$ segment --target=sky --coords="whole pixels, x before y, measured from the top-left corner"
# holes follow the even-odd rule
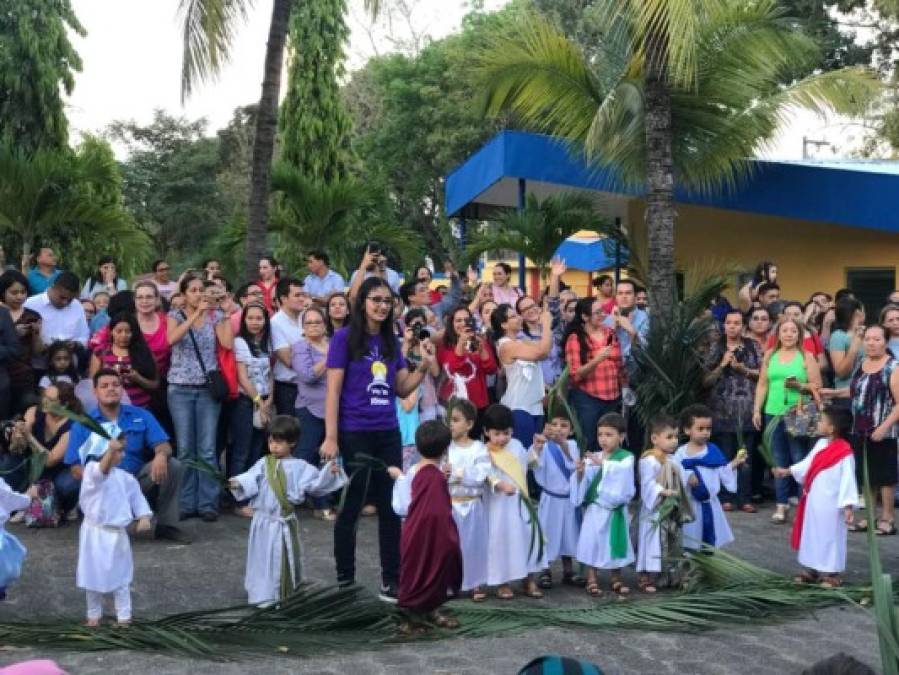
[[[83,60],[83,71],[76,76],[76,87],[68,102],[68,114],[75,137],[81,132],[98,132],[115,119],[148,123],[157,107],[192,119],[207,117],[210,133],[228,121],[234,108],[258,101],[272,0],[256,0],[247,24],[240,28],[231,61],[218,80],[198,88],[183,107],[180,98],[181,43],[180,21],[177,14],[178,0],[72,0],[75,12],[88,33],[86,38],[73,37],[73,41]],[[350,25],[352,33],[348,49],[348,69],[358,68],[372,55],[388,52],[426,37],[439,38],[456,30],[469,7],[461,0],[391,0],[390,7],[408,7],[407,14],[394,9],[373,26],[362,8],[362,0],[350,0]],[[797,114],[792,123],[779,131],[776,139],[758,154],[767,158],[802,159],[802,136],[830,141],[832,145],[810,152],[822,158],[838,157],[858,144],[859,129],[836,120],[823,120],[813,114]],[[488,10],[503,5],[505,0],[487,0]]]

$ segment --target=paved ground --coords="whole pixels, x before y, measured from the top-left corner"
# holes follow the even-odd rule
[[[496,638],[454,640],[378,651],[303,660],[286,658],[220,664],[154,655],[114,652],[103,654],[49,653],[73,675],[152,672],[156,674],[223,675],[246,673],[394,674],[398,675],[512,673],[529,660],[545,652],[575,655],[595,661],[609,675],[639,673],[719,674],[742,673],[781,675],[801,672],[808,664],[842,650],[878,668],[877,645],[873,623],[862,610],[835,608],[783,624],[731,627],[700,635],[547,629]],[[190,547],[138,540],[134,546],[136,573],[133,594],[135,616],[154,617],[186,610],[227,606],[245,601],[242,583],[248,521],[229,516],[210,526],[191,520],[184,526],[196,539]],[[28,530],[21,526],[10,526],[30,551],[22,579],[11,590],[8,601],[0,604],[0,621],[59,616],[80,618],[84,610],[84,597],[74,586],[77,528],[69,526],[55,530]],[[730,550],[748,560],[786,574],[795,570],[794,557],[788,546],[788,529],[768,523],[769,510],[755,515],[731,514],[737,541]],[[331,525],[312,519],[305,510],[301,519],[307,573],[313,580],[333,581]],[[377,582],[376,519],[365,519],[360,528],[359,580],[374,587]],[[867,577],[864,535],[850,535],[849,580],[862,581]],[[899,576],[899,537],[881,538],[884,561],[888,571]],[[553,605],[590,602],[581,591],[554,589],[542,603]],[[0,665],[38,655],[28,650],[0,652]]]

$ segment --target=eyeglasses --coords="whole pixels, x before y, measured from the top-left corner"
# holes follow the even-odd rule
[[[393,304],[393,298],[384,296],[368,296],[367,300],[373,302],[371,303],[389,306]]]

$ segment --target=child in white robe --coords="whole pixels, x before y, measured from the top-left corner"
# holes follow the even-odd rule
[[[858,503],[854,456],[846,438],[853,420],[849,411],[837,408],[827,408],[818,420],[818,433],[823,436],[804,460],[788,468],[774,468],[773,473],[778,477],[793,477],[804,488],[793,526],[792,545],[798,552],[798,562],[806,568],[794,579],[801,583],[821,582],[824,587],[839,587],[842,583],[840,576],[846,565],[847,523],[852,522],[853,508]]]
[[[678,555],[682,540],[682,523],[693,518],[684,490],[687,480],[681,464],[673,457],[678,445],[678,434],[677,423],[673,418],[662,415],[652,420],[650,426],[651,448],[643,453],[638,465],[640,484],[640,497],[639,528],[636,567],[638,574],[638,589],[649,594],[657,592],[657,578],[663,569],[663,555]],[[666,517],[665,522],[659,522],[659,507],[667,497],[680,497],[680,505]],[[663,532],[669,547],[676,549],[663,552]],[[668,579],[669,584],[677,583],[678,579]]]
[[[17,537],[6,531],[5,525],[13,512],[28,508],[32,500],[38,496],[38,486],[33,486],[24,494],[15,491],[0,477],[0,600],[6,599],[7,587],[20,577],[22,566],[28,552]]]
[[[267,605],[285,597],[294,591],[302,579],[299,534],[295,505],[302,504],[308,496],[325,496],[342,487],[346,480],[345,474],[337,461],[330,461],[319,469],[300,459],[292,458],[291,453],[299,438],[299,424],[293,416],[277,415],[270,424],[268,431],[269,455],[259,460],[248,471],[229,479],[229,487],[237,500],[250,500],[249,506],[254,510],[249,533],[245,581],[249,604]],[[282,569],[282,562],[286,558],[288,569]]]
[[[510,599],[515,596],[509,583],[524,578],[524,595],[534,598],[544,597],[532,575],[545,567],[540,556],[540,542],[536,540],[531,547],[533,529],[539,527],[539,522],[533,524],[528,510],[519,497],[528,498],[526,475],[528,467],[528,453],[519,441],[512,437],[513,420],[512,411],[504,405],[494,404],[484,412],[483,425],[488,442],[487,447],[492,466],[487,480],[491,488],[486,497],[489,539],[487,550],[487,585],[497,586],[498,599]]]
[[[688,493],[694,520],[684,524],[684,548],[698,550],[704,545],[719,548],[726,546],[735,540],[718,497],[722,485],[731,492],[737,492],[737,476],[736,469],[746,461],[745,453],[740,453],[729,463],[720,449],[709,441],[712,429],[712,411],[703,404],[688,406],[681,414],[682,429],[689,439],[687,443],[679,447],[675,455],[687,475]]]
[[[478,409],[467,399],[457,399],[451,404],[449,426],[452,438],[447,457],[449,468],[449,488],[452,501],[453,515],[459,532],[463,561],[464,574],[461,591],[472,591],[472,600],[478,603],[486,599],[488,531],[484,492],[491,469],[491,463],[486,447],[481,441],[471,439],[470,433],[476,421]]]
[[[130,586],[133,580],[133,560],[127,527],[137,519],[137,532],[150,531],[152,512],[140,488],[138,481],[129,473],[116,467],[122,460],[124,452],[124,441],[120,438],[108,441],[100,459],[95,461],[92,455],[86,457],[78,505],[85,516],[79,534],[79,548],[76,579],[77,586],[86,591],[87,605],[87,626],[98,626],[102,617],[102,594],[113,593],[118,625],[128,625],[132,617]]]
[[[634,457],[630,452],[620,448],[626,433],[626,421],[618,413],[607,413],[600,418],[596,430],[600,453],[588,453],[586,460],[579,460],[570,484],[572,504],[584,508],[576,555],[578,561],[587,566],[586,592],[594,598],[602,595],[597,576],[597,569],[610,569],[612,591],[620,595],[627,595],[631,590],[621,580],[621,568],[633,562],[634,554],[629,529],[628,504],[636,494],[634,478]]]
[[[552,578],[549,566],[561,557],[563,568],[563,584],[582,587],[583,581],[573,574],[572,559],[576,554],[580,526],[577,507],[570,500],[570,480],[580,456],[576,441],[569,439],[573,428],[570,418],[563,410],[553,411],[543,434],[535,435],[530,456],[535,480],[542,489],[538,510],[538,515],[546,540],[546,568],[540,572],[539,583],[541,588],[548,589],[552,587]]]

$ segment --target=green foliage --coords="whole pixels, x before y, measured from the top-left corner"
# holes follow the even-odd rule
[[[65,148],[68,141],[68,124],[64,111],[62,93],[70,95],[74,87],[74,73],[81,71],[82,61],[69,40],[69,30],[82,37],[87,34],[76,17],[69,0],[5,0],[0,11],[0,142],[12,143],[29,152],[41,148]]]
[[[428,252],[438,263],[448,257],[448,239],[439,232],[445,220],[443,178],[502,127],[500,122],[484,120],[472,104],[477,85],[473,76],[474,56],[492,34],[508,23],[520,10],[521,2],[514,2],[497,13],[473,12],[466,17],[461,33],[431,43],[414,56],[394,54],[371,59],[363,68],[355,72],[344,90],[344,96],[353,119],[354,132],[353,147],[362,164],[361,175],[366,183],[378,186],[390,197],[390,221],[404,225],[421,234]]]
[[[315,2],[298,2],[291,13],[289,35],[288,81],[286,94],[280,109],[281,158],[293,165],[309,178],[328,182],[346,177],[351,159],[350,137],[351,121],[341,98],[338,82],[344,75],[344,47],[350,34],[345,20],[346,0],[319,0]]]
[[[292,269],[302,269],[307,250],[320,248],[328,252],[333,268],[344,274],[356,269],[365,240],[376,240],[383,243],[407,265],[412,264],[422,256],[421,240],[415,232],[400,224],[392,224],[379,212],[384,199],[377,189],[351,178],[327,182],[310,180],[294,167],[284,162],[273,166],[272,191],[279,197],[272,215],[272,231],[277,234],[276,256]]]
[[[41,149],[33,153],[8,145],[0,146],[0,227],[6,239],[25,254],[30,253],[38,243],[52,246],[63,253],[63,265],[83,276],[92,270],[96,259],[104,253],[115,256],[124,276],[132,274],[145,264],[151,244],[146,233],[137,227],[121,202],[120,175],[111,148],[104,142],[88,136],[77,151]]]
[[[581,230],[591,230],[614,239],[624,237],[612,222],[599,214],[597,202],[585,193],[575,192],[566,192],[547,197],[541,201],[532,193],[527,194],[525,208],[521,211],[508,211],[502,214],[497,221],[475,235],[466,249],[469,261],[475,260],[480,254],[490,251],[511,250],[523,254],[533,262],[545,277],[550,260],[559,245],[569,237]]]
[[[675,177],[687,189],[707,191],[734,183],[746,170],[745,158],[753,156],[795,108],[852,115],[861,113],[881,91],[876,79],[864,70],[846,69],[813,74],[786,87],[781,83],[787,74],[816,63],[821,55],[813,40],[795,29],[774,0],[707,2],[687,5],[654,0],[649,7],[621,0],[617,6],[621,14],[601,46],[603,58],[591,61],[546,19],[533,15],[524,16],[511,30],[498,35],[481,57],[481,73],[486,90],[485,109],[492,114],[510,110],[524,125],[562,137],[583,148],[588,160],[614,168],[623,184],[643,186],[646,174],[645,45],[655,17],[684,29],[668,39],[668,70],[671,80],[672,147]]]
[[[220,183],[219,173],[226,170],[221,155],[225,137],[232,141],[240,127],[234,128],[234,120],[218,139],[205,137],[206,120],[189,121],[182,117],[175,117],[157,109],[150,125],[142,126],[132,121],[117,121],[110,126],[109,133],[115,139],[123,143],[129,151],[128,159],[122,163],[124,201],[140,225],[152,235],[155,254],[164,257],[180,253],[188,257],[199,252],[204,243],[213,236],[240,206],[248,192],[233,189],[236,182],[234,169],[228,175],[235,181],[230,185]],[[240,146],[228,149],[235,154],[234,162],[245,172],[245,165],[241,167]]]
[[[632,352],[640,377],[632,383],[637,399],[637,412],[647,429],[651,419],[660,414],[676,415],[687,406],[701,401],[703,396],[703,347],[707,342],[713,320],[705,315],[710,302],[723,292],[727,285],[726,277],[712,277],[699,284],[697,289],[687,297],[674,305],[668,322],[651,321],[645,344],[635,347]]]

